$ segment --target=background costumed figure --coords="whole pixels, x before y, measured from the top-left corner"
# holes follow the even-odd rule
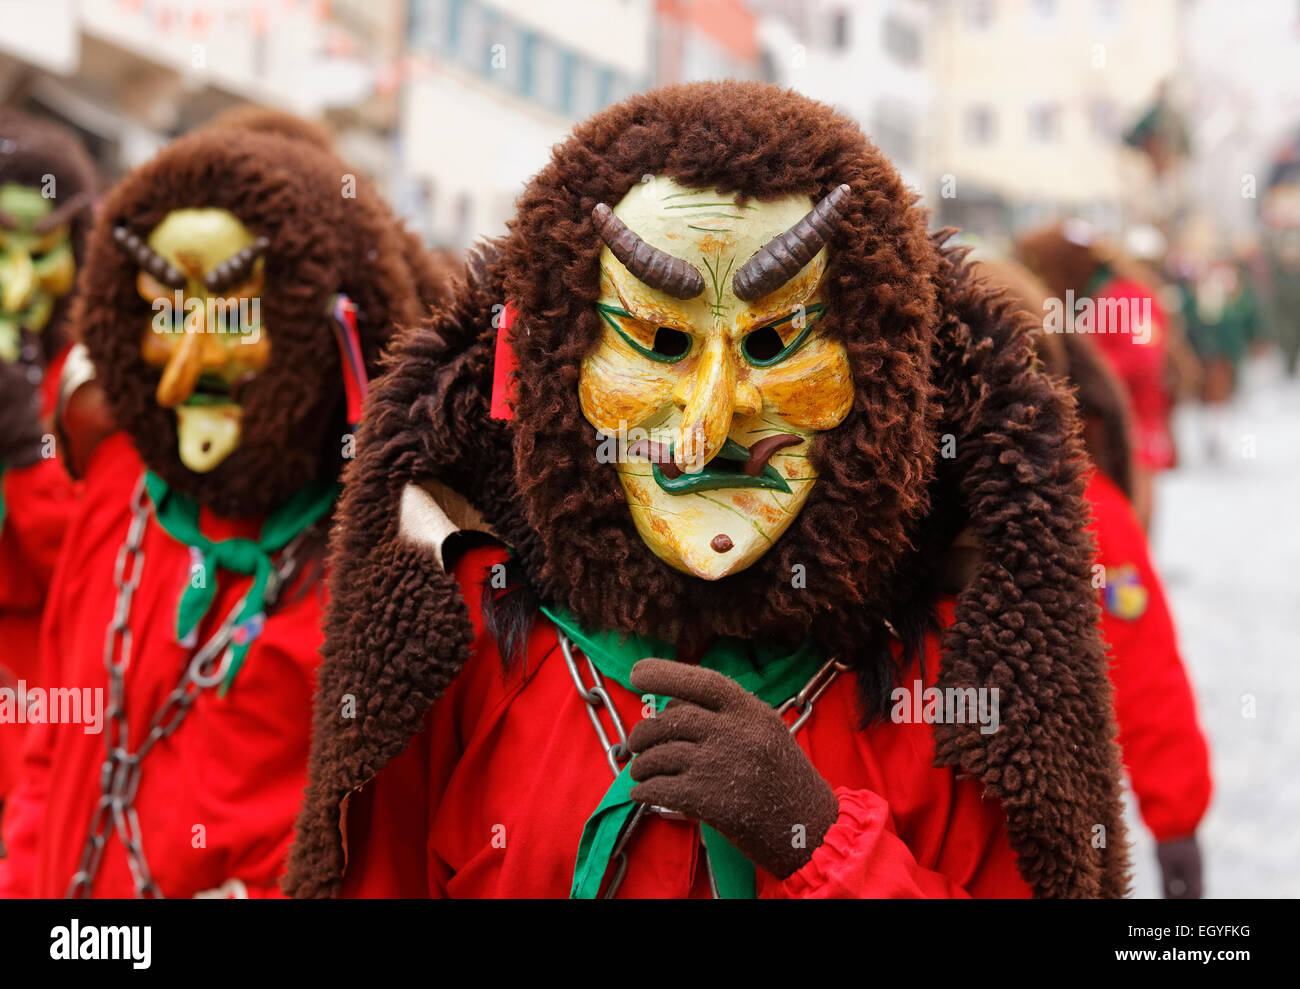
[[[1092,513],[1090,528],[1098,542],[1097,563],[1105,570],[1099,590],[1102,635],[1112,654],[1111,671],[1121,752],[1143,821],[1154,838],[1166,897],[1199,898],[1202,893],[1202,862],[1196,832],[1208,806],[1212,789],[1207,741],[1198,721],[1194,692],[1180,654],[1173,619],[1144,532],[1132,508],[1132,459],[1130,414],[1126,394],[1086,335],[1039,333],[1037,350],[1048,372],[1074,391],[1079,407],[1086,451],[1096,468],[1089,476],[1086,494]],[[995,285],[1005,286],[1028,314],[1042,315],[1049,290],[1023,267],[1010,260],[980,261],[979,267]]]
[[[87,460],[84,497],[55,576],[44,640],[50,684],[104,692],[101,735],[74,724],[40,725],[5,815],[10,856],[0,864],[0,896],[276,896],[305,772],[311,692],[319,659],[325,535],[368,375],[376,374],[381,347],[399,324],[419,321],[439,284],[415,243],[372,190],[318,141],[263,117],[261,127],[219,122],[174,142],[109,192],[90,240],[75,323],[121,431],[102,440]]]
[[[7,108],[0,111],[0,686],[18,691],[23,684],[39,684],[38,639],[42,611],[64,531],[75,506],[75,487],[56,458],[50,441],[60,373],[68,351],[66,320],[78,268],[82,261],[96,183],[94,166],[75,134],[56,124]],[[15,778],[22,747],[19,727],[10,727],[0,751],[0,805]]]
[[[293,895],[530,896],[1116,896],[1128,882],[1114,733],[1085,533],[1082,459],[1070,403],[1034,365],[1028,320],[974,279],[959,253],[942,248],[894,170],[849,120],[804,97],[757,83],[710,83],[668,88],[632,98],[580,125],[523,193],[508,237],[477,254],[452,304],[399,339],[346,477],[315,723],[310,783],[285,886]],[[951,544],[968,526],[986,549],[954,598],[942,589]],[[997,700],[985,719],[936,716],[928,691]]]

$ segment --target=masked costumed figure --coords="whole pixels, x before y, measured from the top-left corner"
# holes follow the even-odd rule
[[[336,549],[309,788],[285,887],[294,895],[531,896],[1092,896],[1121,894],[1127,875],[1109,697],[1091,592],[1080,458],[1068,403],[1034,367],[1025,322],[972,281],[962,261],[928,236],[914,198],[851,121],[799,95],[760,84],[711,82],[641,94],[580,126],[523,194],[508,237],[471,262],[467,286],[432,322],[400,339],[349,470]],[[988,549],[955,599],[939,589],[946,550],[968,525]],[[964,713],[945,717],[945,699],[961,695]]]
[[[329,152],[303,137],[226,124],[183,137],[125,179],[107,196],[90,241],[75,323],[121,431],[101,440],[88,460],[83,501],[60,558],[43,633],[48,682],[82,699],[82,723],[38,726],[5,817],[10,856],[0,866],[0,895],[266,895],[276,893],[304,780],[312,689],[319,658],[324,537],[368,378],[394,325],[422,319],[421,286],[433,286],[422,255],[376,195]]]
[[[1125,389],[1132,414],[1134,443],[1133,488],[1135,506],[1146,527],[1152,514],[1152,482],[1155,474],[1174,466],[1176,455],[1169,421],[1173,405],[1171,373],[1173,326],[1159,295],[1154,273],[1118,253],[1087,221],[1070,220],[1024,234],[1017,243],[1017,258],[1049,287],[1054,301],[1046,322],[1051,332],[1088,334],[1093,338],[1096,348]]]
[[[1131,419],[1126,393],[1086,335],[1038,333],[1038,352],[1048,372],[1074,391],[1079,408],[1086,450],[1095,468],[1089,475],[1086,494],[1092,513],[1091,529],[1097,541],[1097,576],[1102,635],[1111,652],[1111,672],[1122,757],[1144,822],[1156,841],[1165,895],[1174,898],[1198,898],[1202,891],[1202,862],[1195,834],[1209,803],[1212,787],[1207,742],[1198,722],[1194,693],[1178,648],[1176,630],[1144,531],[1132,507],[1132,466]],[[1006,287],[1027,313],[1040,317],[1050,290],[1014,260],[980,262],[991,283]]]
[[[66,317],[90,219],[95,183],[95,167],[74,134],[55,124],[8,109],[0,112],[0,688],[10,709],[0,718],[15,726],[0,745],[0,804],[11,785],[21,752],[18,706],[24,702],[26,685],[40,682],[37,640],[46,593],[66,526],[75,506],[75,488],[56,457],[51,425],[60,373],[67,351]]]

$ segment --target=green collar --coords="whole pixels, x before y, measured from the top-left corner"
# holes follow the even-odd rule
[[[265,622],[265,599],[274,567],[270,557],[331,510],[340,488],[336,482],[314,481],[305,486],[267,516],[257,540],[237,538],[215,541],[204,535],[199,526],[199,506],[191,499],[171,489],[158,475],[146,470],[145,483],[158,523],[172,538],[191,549],[194,558],[179,605],[176,624],[177,641],[182,641],[200,624],[214,602],[217,591],[217,571],[223,569],[254,577],[237,615],[231,643],[231,664],[219,690],[224,696]]]
[[[708,649],[699,666],[721,672],[774,708],[796,694],[824,664],[824,658],[810,641],[791,653],[734,639],[719,639]],[[637,806],[631,797],[630,763],[620,772],[582,831],[570,898],[596,898],[609,868],[613,849]],[[606,631],[588,632],[568,612],[543,606],[541,610],[592,662],[601,673],[631,691],[630,672],[635,663],[647,657],[675,658],[675,646],[649,638]],[[755,867],[718,832],[701,823],[701,831],[721,898],[753,898],[756,894]],[[653,696],[655,711],[661,711],[670,698]]]

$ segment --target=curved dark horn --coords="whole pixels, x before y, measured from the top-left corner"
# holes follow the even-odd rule
[[[120,224],[114,227],[112,235],[117,244],[129,258],[163,284],[171,288],[177,289],[185,287],[186,281],[184,274],[151,248],[139,236],[124,225]]]
[[[618,218],[607,204],[600,203],[593,209],[592,216],[598,233],[614,255],[634,276],[647,285],[682,300],[695,298],[703,292],[705,283],[702,275],[693,265],[647,244]]]
[[[223,261],[205,277],[205,284],[209,291],[218,292],[230,288],[247,278],[255,260],[269,248],[270,242],[267,237],[258,237],[253,244],[242,249],[229,258]]]
[[[810,212],[787,230],[773,238],[753,255],[735,275],[732,283],[734,294],[743,301],[752,302],[768,294],[796,275],[832,237],[835,223],[841,219],[839,208],[851,193],[849,185],[841,184],[815,205]]]

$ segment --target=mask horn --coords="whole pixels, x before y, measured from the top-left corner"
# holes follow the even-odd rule
[[[646,243],[614,214],[608,204],[600,203],[593,209],[592,216],[598,233],[614,255],[634,277],[650,287],[679,299],[693,299],[704,291],[704,278],[694,266]]]
[[[841,184],[824,198],[806,215],[787,230],[773,238],[755,253],[735,275],[732,284],[735,297],[747,302],[753,302],[779,287],[799,272],[833,236],[835,224],[841,219],[839,208],[851,193],[849,185]]]

